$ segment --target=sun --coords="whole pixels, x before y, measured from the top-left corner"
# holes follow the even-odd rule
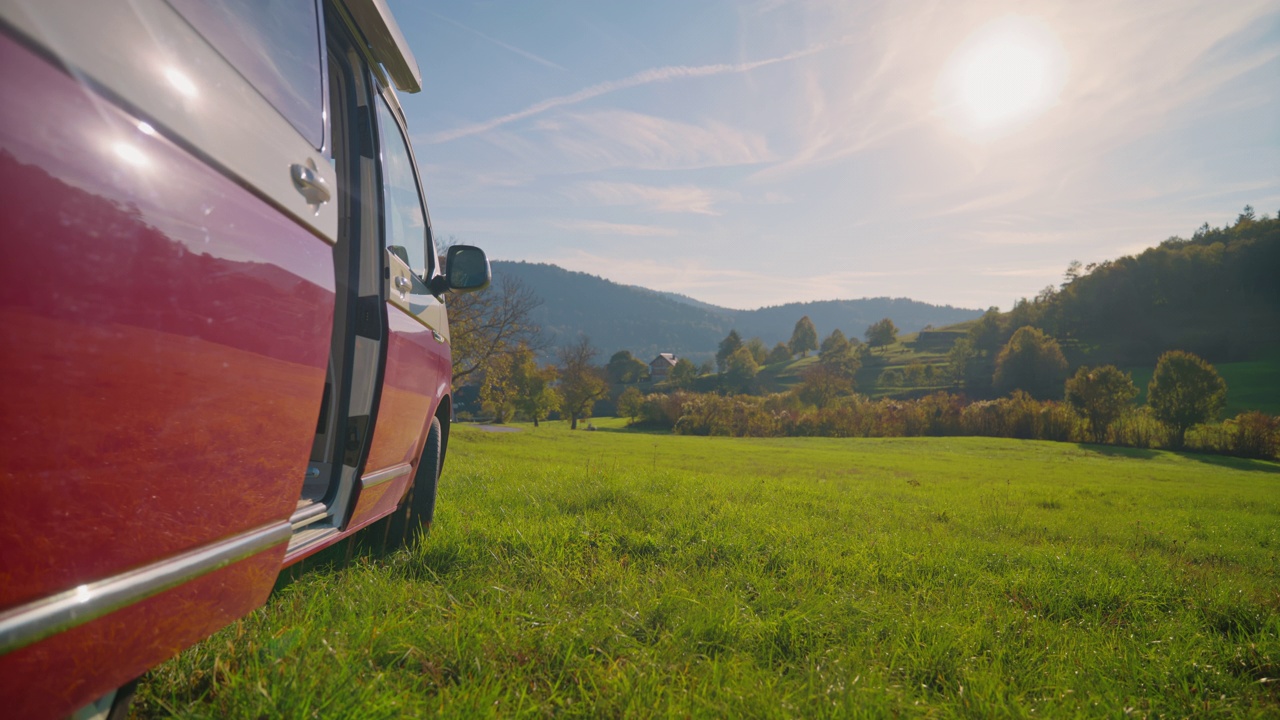
[[[1058,39],[1046,24],[1034,18],[1014,16],[990,22],[969,36],[955,51],[945,65],[938,86],[941,110],[963,134],[977,140],[990,140],[1005,134],[1047,110],[1056,104],[1066,76],[1066,58]]]

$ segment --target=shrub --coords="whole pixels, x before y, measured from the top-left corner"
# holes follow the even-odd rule
[[[1232,431],[1229,446],[1231,453],[1239,456],[1266,459],[1280,459],[1280,417],[1271,416],[1255,411],[1238,414],[1233,420],[1228,421]]]
[[[1108,442],[1115,445],[1139,448],[1150,448],[1167,444],[1168,429],[1152,416],[1149,408],[1129,408],[1109,427]]]

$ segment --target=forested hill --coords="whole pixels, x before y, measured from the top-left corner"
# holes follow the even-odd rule
[[[1258,217],[1247,207],[1233,225],[1221,228],[1200,227],[1190,239],[1174,237],[1137,255],[1069,270],[1069,282],[1030,301],[1020,301],[1009,314],[987,319],[974,331],[980,349],[994,351],[1018,326],[1035,325],[1058,338],[1075,354],[1075,361],[1090,364],[1151,365],[1165,350],[1182,349],[1216,362],[1256,359],[1280,347],[1280,218]],[[985,332],[982,328],[998,326],[1003,333]]]
[[[505,275],[517,277],[544,302],[533,314],[534,321],[541,326],[549,350],[586,334],[605,357],[622,348],[647,361],[660,352],[671,352],[698,362],[713,358],[718,342],[734,328],[745,338],[759,337],[769,346],[789,339],[797,320],[808,314],[822,337],[839,327],[846,335],[861,337],[869,324],[888,316],[904,332],[913,332],[927,325],[939,326],[974,319],[981,311],[933,305],[906,299],[879,298],[796,303],[747,311],[718,307],[680,295],[620,284],[592,275],[566,270],[554,265],[505,261],[492,262],[495,279]]]

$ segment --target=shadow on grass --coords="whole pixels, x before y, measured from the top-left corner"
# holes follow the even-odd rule
[[[593,432],[614,433],[638,434],[651,435],[672,435],[671,430],[659,426],[655,426],[640,424],[614,428],[612,427],[597,427]]]
[[[1200,453],[1167,451],[1173,452],[1185,458],[1206,464],[1238,470],[1274,474],[1280,474],[1280,463],[1264,460]],[[1076,444],[1080,449],[1106,456],[1140,459],[1150,459],[1156,457],[1161,451],[1139,448],[1086,444]]]
[[[1101,445],[1078,443],[1077,447],[1084,450],[1111,457],[1121,457],[1137,459],[1150,459],[1156,457],[1159,453],[1159,451],[1148,449],[1105,445]]]
[[[1185,457],[1202,463],[1244,471],[1280,474],[1280,463],[1254,459],[1194,453],[1182,453]]]

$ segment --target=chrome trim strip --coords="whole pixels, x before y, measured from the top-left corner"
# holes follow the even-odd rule
[[[298,531],[291,539],[286,553],[285,564],[289,563],[299,553],[308,549],[314,545],[324,542],[341,532],[337,527],[309,527]]]
[[[291,526],[295,529],[309,524],[323,517],[328,514],[328,508],[325,504],[317,502],[302,507],[295,511],[289,520]]]
[[[106,615],[287,541],[293,531],[288,523],[280,521],[174,557],[27,604],[0,614],[0,656]]]
[[[367,488],[381,484],[403,475],[409,474],[412,470],[412,466],[408,463],[404,463],[399,465],[394,466],[365,475],[361,479],[362,487]]]

